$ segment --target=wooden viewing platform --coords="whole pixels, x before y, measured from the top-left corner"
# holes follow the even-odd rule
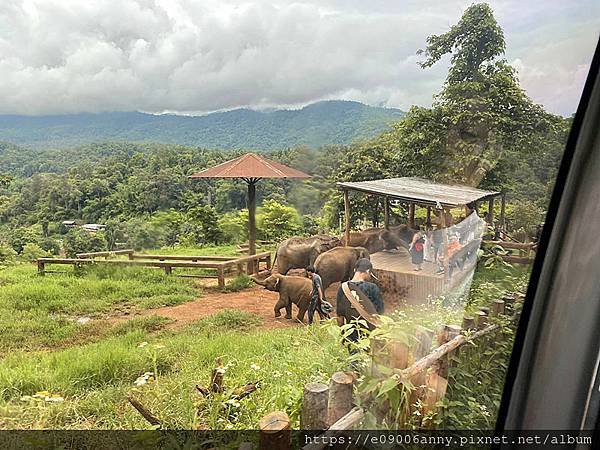
[[[38,273],[42,275],[51,272],[46,270],[46,265],[70,265],[77,267],[96,264],[120,266],[136,266],[160,268],[164,269],[166,274],[171,274],[174,268],[214,269],[215,274],[192,275],[188,274],[181,276],[191,276],[207,278],[217,278],[219,286],[222,290],[225,286],[225,274],[229,272],[246,273],[251,274],[260,272],[260,263],[265,263],[267,271],[271,269],[271,253],[267,252],[241,257],[177,255],[156,255],[136,254],[131,249],[118,252],[95,252],[76,255],[85,257],[79,258],[41,258],[37,259]],[[127,255],[128,259],[93,259],[97,257],[105,257]]]
[[[386,299],[393,302],[404,301],[409,304],[419,304],[424,302],[430,297],[436,297],[442,295],[460,283],[474,268],[475,262],[466,265],[461,269],[454,269],[450,278],[444,273],[436,275],[437,265],[427,261],[423,262],[421,271],[414,271],[410,255],[405,249],[393,251],[383,251],[372,254],[370,258],[373,265],[373,271],[379,280],[379,284]]]

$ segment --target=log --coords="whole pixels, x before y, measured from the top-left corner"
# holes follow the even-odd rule
[[[377,377],[381,376],[381,372],[379,369],[379,365],[386,365],[387,361],[386,354],[386,348],[387,342],[385,339],[373,338],[371,341],[371,374],[373,377]]]
[[[496,323],[495,325],[491,325],[482,330],[478,331],[467,337],[461,334],[450,341],[440,346],[426,356],[422,358],[406,369],[400,370],[396,369],[394,370],[395,374],[399,375],[399,382],[410,379],[416,374],[425,370],[430,367],[443,356],[468,342],[488,334],[500,328]]]
[[[409,349],[407,345],[402,342],[396,341],[391,341],[390,346],[390,364],[392,368],[405,369],[408,365]]]
[[[423,403],[423,416],[435,410],[436,405],[445,395],[449,381],[434,370],[427,375],[426,390],[426,394]],[[432,424],[430,424],[429,428],[433,428]]]
[[[352,400],[353,394],[353,383],[354,379],[351,374],[344,372],[337,372],[332,375],[329,390],[328,413],[328,423],[332,424],[336,422],[351,410],[353,406]]]
[[[287,414],[282,411],[275,411],[264,416],[259,423],[259,450],[289,450],[291,447],[291,441],[290,420]]]
[[[127,399],[132,406],[152,425],[156,426],[161,424],[160,420],[155,416],[145,407],[136,399],[132,396],[128,396]]]
[[[301,429],[308,430],[323,430],[327,429],[328,423],[328,412],[329,386],[322,383],[307,383],[304,388],[304,392],[300,423]]]
[[[331,437],[332,438],[339,435],[341,431],[349,430],[360,422],[364,416],[364,411],[359,407],[354,407],[354,408],[332,425],[326,432],[319,436],[319,443],[310,443],[301,448],[303,450],[322,450],[330,446],[329,442]]]
[[[448,332],[448,339],[449,341],[455,338],[461,334],[462,329],[460,326],[452,325],[447,326]],[[459,348],[457,348],[449,355],[448,366],[449,368],[456,367],[455,357],[457,357],[459,352]]]

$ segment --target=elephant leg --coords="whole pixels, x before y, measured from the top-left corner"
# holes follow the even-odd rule
[[[302,306],[299,306],[299,308],[297,316],[297,320],[301,322],[304,322],[304,317],[308,308],[308,304],[302,304]]]
[[[292,305],[290,301],[288,301],[285,307],[286,311],[286,315],[285,318],[287,319],[291,319],[292,317]]]
[[[287,311],[287,307],[285,302],[284,300],[280,298],[277,303],[276,303],[274,308],[275,316],[276,317],[280,317],[281,315],[281,309],[284,307],[286,307],[286,311]],[[287,313],[286,316],[287,318]]]

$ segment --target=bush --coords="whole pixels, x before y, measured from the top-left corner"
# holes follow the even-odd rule
[[[278,241],[292,236],[298,234],[301,229],[302,225],[300,216],[296,209],[290,206],[284,205],[273,200],[267,200],[260,209],[258,217],[259,234],[263,239],[268,240]]]
[[[228,213],[220,217],[218,222],[223,234],[224,241],[230,243],[240,243],[246,241],[248,238],[248,214],[247,210],[243,210],[237,213]]]
[[[225,288],[225,292],[237,292],[248,288],[252,286],[253,282],[247,274],[241,274],[236,277],[228,282]]]
[[[67,257],[75,257],[77,253],[103,251],[107,250],[107,243],[103,232],[91,233],[80,228],[73,228],[66,235],[63,242],[64,249]]]
[[[29,262],[33,262],[39,258],[46,257],[50,256],[50,254],[38,245],[33,243],[29,243],[24,246],[21,254],[21,258],[25,261]]]
[[[42,237],[41,232],[41,228],[33,226],[31,227],[24,227],[18,228],[12,231],[10,235],[10,244],[16,252],[21,253],[23,249],[26,244],[31,243],[39,244]]]
[[[518,238],[524,239],[525,237],[532,238],[536,235],[536,227],[543,222],[545,213],[543,209],[531,202],[517,200],[506,205],[506,220],[508,231],[513,234]]]
[[[12,264],[16,261],[17,253],[11,246],[5,243],[0,243],[0,264]]]
[[[215,209],[210,206],[199,206],[189,210],[186,216],[187,220],[183,225],[182,232],[191,241],[196,244],[217,244],[223,241],[224,235],[219,225],[219,217]]]
[[[144,218],[137,218],[129,221],[125,226],[127,242],[128,246],[137,251],[161,247],[164,241],[164,234],[162,229],[156,226]]]

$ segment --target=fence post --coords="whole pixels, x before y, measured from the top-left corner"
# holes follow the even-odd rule
[[[44,276],[45,274],[45,265],[44,261],[39,260],[37,261],[38,273],[39,275]]]
[[[329,392],[328,415],[328,424],[333,424],[352,409],[353,379],[352,375],[344,372],[337,372],[332,375],[330,383]]]
[[[329,386],[322,383],[308,383],[305,385],[300,422],[301,429],[308,430],[326,430],[328,427],[327,419],[328,409]]]
[[[282,411],[275,411],[264,416],[259,423],[259,450],[289,450],[291,446],[290,420],[287,414]]]
[[[491,312],[492,316],[496,316],[503,315],[505,312],[505,304],[504,300],[495,300],[492,305],[492,309]]]
[[[224,289],[225,287],[225,283],[224,268],[223,264],[220,264],[217,269],[218,285],[220,289]]]
[[[438,336],[438,345],[442,345],[448,342],[459,334],[460,334],[461,328],[457,326],[453,325],[444,325]],[[448,378],[448,370],[451,365],[451,354],[446,354],[440,359],[439,370],[439,375],[444,378]]]
[[[482,309],[477,314],[478,319],[477,322],[477,326],[478,330],[482,330],[483,329],[487,326],[488,322],[488,315],[486,311]]]
[[[420,326],[417,330],[415,335],[416,341],[413,350],[413,358],[416,362],[427,355],[431,350],[434,333],[434,331]],[[421,371],[411,378],[411,382],[414,387],[410,397],[410,411],[412,415],[417,409],[417,404],[419,400],[425,401],[426,393],[427,376],[426,371]]]
[[[476,329],[475,318],[471,316],[464,316],[463,319],[462,328],[465,330],[472,330]]]

